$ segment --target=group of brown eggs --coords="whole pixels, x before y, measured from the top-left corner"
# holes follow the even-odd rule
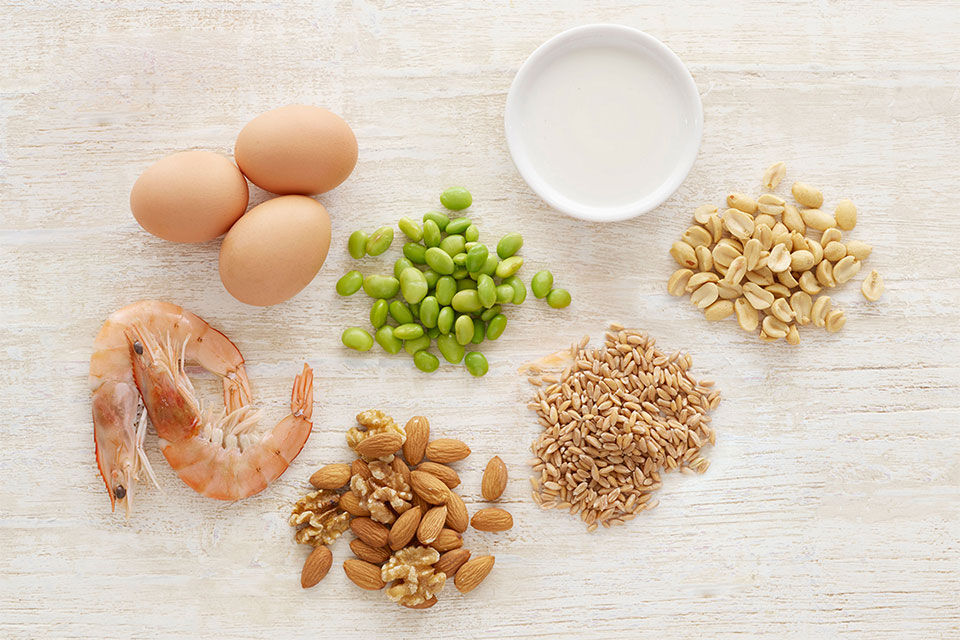
[[[328,253],[331,237],[330,218],[324,206],[309,196],[327,192],[342,183],[354,169],[358,155],[357,141],[349,125],[336,114],[316,106],[290,105],[261,114],[248,123],[239,133],[234,150],[235,163],[216,153],[200,150],[180,152],[163,158],[145,170],[133,186],[130,198],[131,212],[142,227],[158,237],[175,242],[190,243],[207,242],[225,234],[219,253],[219,270],[222,283],[230,294],[244,303],[261,306],[275,305],[296,295],[316,276]],[[278,196],[247,210],[249,195],[247,181]]]

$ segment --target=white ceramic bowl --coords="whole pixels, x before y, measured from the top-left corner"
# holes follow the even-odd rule
[[[526,182],[541,198],[554,208],[575,217],[591,221],[610,221],[623,220],[648,212],[663,203],[679,186],[688,174],[697,156],[703,129],[702,103],[693,79],[681,60],[665,45],[655,38],[637,29],[615,24],[596,24],[576,27],[558,34],[537,48],[522,65],[514,79],[507,97],[505,113],[505,129],[508,146],[515,165]],[[560,57],[580,48],[597,46],[621,48],[633,55],[644,58],[666,74],[669,90],[675,92],[679,135],[675,142],[678,150],[669,167],[665,167],[664,178],[656,186],[644,188],[635,194],[630,193],[627,201],[613,204],[585,201],[583,197],[573,197],[563,189],[563,185],[556,184],[544,177],[544,166],[538,166],[522,132],[529,124],[525,106],[537,79]]]

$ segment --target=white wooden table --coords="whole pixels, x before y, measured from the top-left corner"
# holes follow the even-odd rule
[[[960,636],[960,217],[956,212],[960,123],[960,6],[947,1],[687,2],[405,2],[278,0],[139,3],[72,0],[30,3],[0,2],[0,309],[0,633],[1,637],[464,638],[648,637],[953,638]],[[259,496],[231,505],[203,499],[178,482],[149,436],[148,447],[165,493],[144,488],[133,520],[111,512],[94,460],[86,373],[93,337],[106,314],[148,296],[176,301],[225,331],[243,349],[259,401],[271,420],[281,416],[297,364],[309,360],[318,375],[314,434],[286,475]],[[687,181],[667,203],[641,219],[607,226],[579,223],[548,210],[521,181],[508,157],[501,122],[506,90],[520,63],[541,41],[567,27],[602,20],[636,26],[667,42],[687,63],[703,95],[706,127],[701,153]],[[574,517],[537,510],[529,498],[524,460],[538,427],[524,406],[529,389],[514,367],[590,332],[597,339],[610,319],[647,329],[668,349],[688,348],[699,374],[716,379],[726,398],[714,415],[718,441],[705,476],[667,475],[659,508],[618,529],[589,535]],[[506,459],[512,475],[505,499],[518,525],[506,535],[470,533],[468,547],[497,555],[495,571],[483,586],[464,598],[450,588],[429,612],[405,611],[348,583],[338,565],[350,554],[345,540],[334,546],[335,568],[320,586],[303,592],[297,580],[306,549],[295,545],[285,516],[320,464],[349,459],[343,433],[358,409],[381,407],[401,419],[426,413],[438,434],[463,438],[475,453],[461,468],[468,506],[475,509],[482,466],[495,453]],[[321,198],[332,214],[336,245],[316,282],[292,301],[266,310],[243,306],[223,291],[216,272],[217,244],[178,246],[145,234],[127,211],[129,187],[144,168],[166,153],[195,147],[230,153],[237,130],[256,113],[291,102],[319,103],[345,116],[359,138],[360,161],[350,181]],[[435,208],[437,193],[450,184],[465,184],[475,195],[474,215],[487,239],[519,229],[530,271],[549,266],[574,295],[574,306],[559,313],[532,299],[512,315],[506,335],[486,350],[492,370],[480,381],[449,365],[432,375],[419,374],[405,357],[359,356],[338,346],[340,330],[365,318],[366,300],[336,298],[332,285],[348,265],[346,234]],[[735,188],[757,192],[761,171],[775,159],[788,162],[788,182],[801,177],[822,187],[829,201],[850,196],[861,209],[855,237],[876,245],[869,262],[888,283],[882,302],[867,305],[853,283],[835,296],[850,318],[841,335],[805,330],[801,346],[763,345],[728,322],[710,326],[690,304],[664,293],[672,264],[666,250],[687,224],[693,207]]]

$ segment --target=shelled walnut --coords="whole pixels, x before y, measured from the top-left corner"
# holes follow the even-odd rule
[[[368,466],[371,476],[367,478],[360,474],[354,474],[351,479],[350,486],[353,493],[358,497],[360,506],[369,510],[373,520],[386,524],[394,522],[397,516],[410,508],[413,495],[410,487],[404,478],[403,474],[395,470],[392,465],[381,461],[371,461]]]
[[[296,543],[318,546],[329,544],[338,538],[349,526],[351,515],[337,508],[339,496],[335,491],[323,490],[317,490],[309,493],[296,502],[292,510],[289,520],[290,525],[298,528],[295,535]]]
[[[404,606],[413,607],[427,602],[443,589],[446,579],[446,574],[435,570],[433,565],[441,558],[435,549],[427,547],[413,546],[396,551],[381,570],[381,577],[385,582],[396,581],[385,591],[390,599]]]
[[[347,443],[355,452],[358,444],[370,436],[379,433],[398,433],[401,437],[401,446],[406,437],[404,429],[391,418],[379,410],[368,410],[360,413],[355,417],[359,426],[351,427],[346,434]]]

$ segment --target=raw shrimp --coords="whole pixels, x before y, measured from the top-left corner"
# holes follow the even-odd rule
[[[145,428],[142,415],[138,429],[136,417],[140,399],[157,431],[165,457],[184,482],[202,495],[231,501],[258,493],[283,472],[303,447],[312,430],[312,372],[306,364],[294,382],[290,415],[261,436],[256,435],[257,411],[250,406],[252,398],[242,356],[234,344],[200,318],[176,305],[147,299],[121,308],[107,319],[96,338],[90,373],[97,461],[114,509],[118,500],[130,514],[134,489],[141,468],[153,477],[142,448]],[[203,409],[183,368],[186,362],[195,363],[222,378],[224,409],[217,413]]]

